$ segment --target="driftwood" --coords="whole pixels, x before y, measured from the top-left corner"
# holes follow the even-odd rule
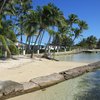
[[[45,54],[41,57],[44,58],[45,58],[49,60],[60,61],[56,59],[51,56],[51,54]]]

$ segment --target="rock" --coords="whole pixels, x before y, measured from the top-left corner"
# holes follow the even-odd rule
[[[88,72],[94,71],[96,69],[100,68],[100,61],[97,62],[83,66],[71,69],[66,71],[60,72],[60,74],[62,74],[66,80],[76,77],[85,73]]]
[[[19,83],[11,81],[0,81],[0,94],[2,95],[3,93],[3,97],[4,96],[12,94],[15,94],[15,92],[19,92],[23,90],[23,85]]]
[[[76,77],[85,73],[87,68],[85,66],[83,67],[79,67],[71,69],[66,71],[60,72],[60,74],[62,74],[66,80]]]
[[[78,76],[80,75],[80,72],[75,70],[69,70],[71,71],[67,71],[63,74],[65,79],[67,80]]]
[[[35,83],[39,85],[41,89],[52,85],[56,84],[65,80],[63,75],[57,74],[59,73],[55,73],[47,76],[43,76],[32,79],[29,81]]]
[[[32,92],[40,89],[40,86],[34,83],[30,82],[25,82],[24,84],[23,82],[24,92],[31,92],[32,90]]]
[[[89,66],[93,66],[100,67],[100,61],[97,62],[89,64],[87,65]]]
[[[91,72],[97,68],[94,66],[87,66],[86,72]]]
[[[83,67],[79,67],[75,68],[80,72],[80,75],[83,74],[87,72],[87,66],[81,66]]]

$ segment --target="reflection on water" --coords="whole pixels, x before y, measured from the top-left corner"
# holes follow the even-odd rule
[[[100,100],[100,70],[97,70],[97,71],[89,73],[86,74],[81,76],[74,79],[69,79],[71,80],[66,81],[54,86],[48,88],[44,91],[38,91],[33,93],[25,94],[25,95],[10,99],[8,100]]]
[[[100,60],[100,53],[80,53],[80,54],[66,55],[56,56],[55,58],[62,61],[71,61],[84,62],[91,62],[95,61],[93,62],[98,61]]]

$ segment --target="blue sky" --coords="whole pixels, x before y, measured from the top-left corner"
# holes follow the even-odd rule
[[[85,37],[92,35],[97,36],[95,37],[100,38],[100,0],[33,0],[33,5],[35,9],[37,5],[42,6],[48,4],[50,2],[54,3],[57,7],[61,9],[61,11],[63,11],[65,17],[67,18],[69,14],[73,13],[77,15],[78,15],[79,18],[86,21],[88,23],[89,29],[83,32],[85,33],[82,34],[84,38]],[[47,41],[48,37],[47,35],[44,36],[47,37],[44,41],[45,42]],[[80,41],[81,38],[82,40],[82,36],[80,39],[76,40],[76,42]]]

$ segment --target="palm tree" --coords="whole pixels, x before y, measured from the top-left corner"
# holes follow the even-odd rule
[[[83,31],[88,29],[88,26],[86,22],[82,20],[83,21],[78,20],[78,24],[79,28],[76,28],[72,31],[74,31],[74,37],[73,41],[74,43],[75,39],[79,37],[80,35],[81,37],[81,34]]]
[[[38,30],[37,28],[38,33],[36,39],[34,43],[33,49],[31,53],[31,59],[33,57],[33,53],[34,53],[35,46],[42,32],[45,31],[45,30],[48,26],[47,19],[45,17],[46,13],[45,15],[46,10],[45,12],[45,8],[46,7],[42,8],[38,6],[36,13],[37,13],[36,19],[38,24],[37,27],[38,25]]]
[[[32,36],[36,35],[38,31],[38,27],[40,27],[38,25],[37,12],[36,12],[32,10],[30,10],[28,14],[25,16],[24,17],[24,21],[23,25],[24,29],[24,32],[27,38],[26,41],[26,45],[28,42],[28,48],[27,48],[29,51],[29,48]]]
[[[16,36],[12,30],[12,26],[11,21],[7,20],[9,21],[2,21],[2,28],[0,28],[0,41],[7,52],[8,53],[8,57],[11,57],[11,53],[12,54],[10,50],[14,50],[16,54],[17,52],[18,54],[18,51],[14,43],[15,42],[17,42]],[[8,48],[11,46],[12,46],[12,48]]]
[[[90,49],[96,48],[97,42],[97,38],[94,36],[92,35],[88,37],[86,42],[88,46],[89,50]]]
[[[69,31],[69,36],[67,37],[73,38],[73,43],[76,38],[75,32],[79,33],[78,32],[78,30],[75,26],[74,28],[74,25],[77,26],[79,20],[77,15],[73,14],[71,14],[68,16],[68,20],[67,18],[66,23],[68,23],[69,29],[68,27]]]
[[[69,24],[69,27],[72,31],[73,24],[79,23],[78,22],[78,16],[74,14],[70,14],[68,17],[67,23]]]
[[[88,25],[85,21],[81,20],[79,20],[78,25],[79,25],[80,31],[87,30],[88,29]]]
[[[80,35],[81,37],[81,34],[83,31],[88,29],[88,26],[86,22],[82,20],[83,21],[78,20],[78,24],[79,28],[75,28],[74,31],[74,37],[73,41],[74,43],[75,39],[79,37]]]
[[[37,19],[38,17],[39,31],[39,32],[35,41],[34,45],[35,45],[40,35],[44,30],[45,32],[48,27],[53,27],[59,25],[57,24],[62,24],[60,18],[61,20],[62,15],[63,17],[62,13],[57,7],[50,3],[51,4],[46,5],[48,6],[43,6],[43,8],[39,7],[38,7],[37,11],[38,15]],[[33,56],[34,48],[33,48],[32,52],[31,57]]]
[[[83,38],[79,43],[78,46],[80,46],[82,48],[87,48],[88,47],[87,43],[87,39]]]
[[[23,41],[22,37],[24,33],[23,34],[24,28],[23,30],[24,17],[28,12],[31,8],[32,10],[32,5],[31,7],[32,3],[32,0],[18,0],[20,1],[17,0],[17,1],[14,6],[15,6],[16,13],[17,19],[17,24],[20,28],[20,41],[22,42]]]
[[[45,54],[47,53],[47,49],[49,51],[50,50],[49,46],[51,41],[52,36],[56,33],[52,30],[49,29],[47,30],[49,34],[49,39],[45,48]]]
[[[69,15],[67,22],[69,25],[70,36],[73,37],[73,41],[74,43],[75,39],[79,37],[83,31],[88,29],[88,26],[86,22],[82,20],[82,21],[78,19],[78,16],[74,14],[70,14],[72,15]],[[78,26],[78,27],[77,28],[77,26]]]
[[[100,49],[100,38],[97,43],[97,48]]]
[[[11,16],[15,15],[14,14],[14,10],[16,9],[13,9],[13,2],[17,1],[19,0],[12,1],[14,0],[4,0],[0,1],[0,3],[1,7],[0,5],[1,9],[0,7],[0,15],[1,13],[0,20],[0,41],[1,41],[3,46],[7,52],[8,53],[8,57],[10,57],[12,53],[11,54],[10,49],[13,53],[13,51],[17,53],[18,53],[18,51],[14,43],[15,42],[17,41],[15,33],[14,34],[13,29],[12,22],[11,21],[6,19],[6,17]]]
[[[69,37],[65,35],[63,35],[61,43],[61,47],[62,46],[66,49],[70,50],[74,43],[73,42],[72,38]]]
[[[7,52],[8,54],[8,58],[11,57],[11,53],[7,44],[6,41],[5,37],[2,35],[0,35],[0,41]]]
[[[81,34],[82,32],[80,29],[76,28],[74,30],[74,36],[73,43],[77,37],[78,38]]]

